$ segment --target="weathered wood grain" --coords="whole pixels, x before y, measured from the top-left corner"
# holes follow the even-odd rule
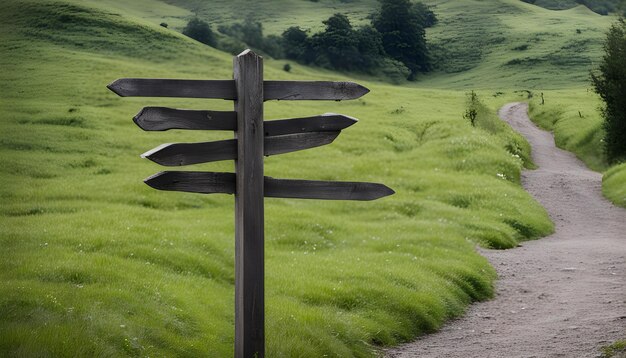
[[[194,80],[172,79],[155,79],[133,78],[122,78],[113,82],[107,86],[110,90],[122,97],[167,97],[190,98],[207,98],[232,100],[236,99],[236,95],[235,84],[233,80]]]
[[[235,358],[253,357],[260,358],[265,357],[264,266],[264,206],[263,157],[264,151],[263,104],[264,93],[263,82],[263,59],[250,50],[246,50],[233,59],[233,75],[236,86],[236,100],[234,106],[237,116],[237,159],[235,163],[236,173],[235,217]]]
[[[328,113],[317,116],[289,119],[273,120],[264,122],[264,130],[266,136],[282,135],[295,133],[333,131],[339,131],[348,127],[358,122],[359,121],[355,118],[339,114],[329,113]]]
[[[227,140],[210,142],[190,143],[170,143],[161,145],[141,155],[141,157],[165,166],[178,166],[237,159],[237,139]],[[333,142],[340,133],[338,130],[333,132],[315,132],[265,137],[264,152],[265,156],[275,155],[308,149],[325,145]]]
[[[122,97],[132,96],[149,97],[174,97],[197,98],[214,98],[230,100],[237,100],[236,82],[232,80],[198,80],[164,79],[122,78],[113,82],[107,86],[110,90]],[[263,100],[347,100],[356,99],[368,93],[369,89],[356,83],[350,82],[315,81],[264,81],[263,86],[264,95]]]
[[[144,107],[132,120],[142,129],[148,131],[163,131],[171,129],[212,130],[236,130],[236,113],[232,111],[187,110],[162,107]]]
[[[333,200],[349,200],[368,201],[377,199],[394,194],[393,190],[382,184],[375,183],[353,182],[320,181],[306,180],[277,179],[265,177],[265,197],[288,198],[310,199]]]
[[[209,194],[216,193],[231,194],[235,194],[235,173],[198,172],[186,171],[185,172],[173,171],[164,171],[151,176],[143,180],[146,184],[155,189],[169,191],[176,191]]]
[[[236,111],[217,111],[176,109],[164,107],[145,107],[132,119],[141,128],[147,131],[163,131],[171,129],[210,130],[237,130]],[[307,132],[338,131],[346,128],[358,122],[356,118],[334,113],[327,113],[322,115],[300,118],[284,119],[264,121],[265,136],[271,136]]]
[[[368,93],[369,89],[356,83],[350,82],[311,81],[264,81],[264,100],[347,100],[356,99]]]
[[[286,179],[277,179],[265,176],[264,181],[264,197],[333,200],[348,200],[367,201],[374,200],[394,194],[395,192],[385,185],[376,183],[354,182],[322,181]],[[148,178],[145,182],[152,187],[160,190],[181,191],[207,194],[216,193],[235,194],[235,174],[231,173],[196,172],[162,172]]]

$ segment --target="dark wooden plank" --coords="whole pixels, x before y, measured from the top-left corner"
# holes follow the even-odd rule
[[[224,160],[229,160],[236,159],[237,153],[237,144],[236,140],[222,140],[222,141],[191,143],[169,143],[161,145],[141,155],[142,157],[164,166],[176,166],[189,165]]]
[[[110,90],[122,97],[174,97],[197,98],[214,98],[234,100],[238,97],[234,80],[191,80],[169,79],[122,78],[113,82],[107,86]],[[369,89],[356,83],[350,82],[315,81],[265,81],[263,85],[264,89],[264,100],[347,100],[356,99],[368,93]]]
[[[231,80],[191,80],[169,79],[120,78],[107,86],[110,90],[122,97],[173,97],[196,98],[209,98],[233,100],[236,99],[235,81]]]
[[[329,144],[335,140],[341,132],[339,131],[334,131],[330,132],[314,132],[302,133],[265,137],[265,146],[264,151],[265,156],[277,155],[291,152],[313,148]]]
[[[147,131],[163,131],[171,129],[210,130],[236,130],[236,112],[229,111],[188,110],[163,107],[144,107],[132,120],[141,128]],[[271,136],[307,132],[338,131],[346,128],[358,122],[356,118],[334,113],[327,113],[322,115],[300,118],[273,120],[264,122],[265,136]]]
[[[264,100],[347,100],[356,99],[368,93],[369,89],[356,83],[350,82],[311,81],[264,81]]]
[[[142,129],[148,131],[163,131],[171,129],[213,130],[236,130],[236,113],[232,111],[187,110],[177,109],[162,107],[144,107],[132,120]]]
[[[166,166],[178,166],[237,159],[237,139],[219,141],[195,143],[170,143],[159,146],[141,155],[142,158],[146,158],[159,164]],[[339,130],[334,132],[315,132],[265,137],[264,154],[266,156],[281,154],[317,147],[331,143],[340,134]]]
[[[330,200],[350,200],[365,201],[374,200],[394,194],[393,190],[382,184],[375,183],[353,182],[318,181],[307,180],[277,179],[264,177],[264,197],[309,199]],[[197,172],[161,172],[144,180],[147,184],[156,189],[162,190],[179,191],[208,194],[215,193],[233,194],[235,190],[235,174],[229,173]]]
[[[264,204],[263,157],[264,151],[263,106],[264,91],[263,86],[263,59],[250,50],[246,50],[233,59],[233,75],[236,86],[236,99],[234,107],[237,114],[237,129],[236,133],[238,153],[235,165],[236,172],[235,219],[235,358],[252,357],[261,358],[265,357],[264,266]]]
[[[332,200],[353,200],[364,201],[375,200],[395,193],[392,189],[382,184],[375,183],[320,181],[281,179],[277,179],[265,177],[265,197],[311,199]]]
[[[144,180],[145,183],[155,189],[170,191],[176,191],[209,194],[216,193],[231,194],[235,194],[235,173],[195,172],[188,171],[184,172],[172,171],[164,171],[149,177]]]
[[[355,118],[343,115],[331,113],[327,113],[318,116],[299,118],[265,121],[264,124],[265,135],[267,136],[282,135],[294,133],[331,131],[339,131],[348,127],[359,121]]]

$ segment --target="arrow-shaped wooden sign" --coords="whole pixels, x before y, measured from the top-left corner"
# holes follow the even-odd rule
[[[173,97],[196,98],[208,98],[232,100],[236,100],[236,89],[234,80],[194,80],[160,79],[122,78],[113,82],[107,86],[110,90],[122,97]],[[358,98],[368,93],[369,89],[356,83],[350,82],[315,81],[263,81],[263,100],[348,100]]]
[[[144,107],[132,120],[141,128],[147,131],[163,131],[171,129],[210,130],[237,130],[236,111],[187,110],[162,107]],[[264,121],[265,136],[290,134],[308,132],[340,131],[358,122],[356,118],[334,113],[328,113],[317,116],[299,118]]]
[[[232,111],[187,110],[176,109],[164,107],[144,107],[132,120],[142,129],[148,131],[163,131],[171,129],[212,130],[229,130],[233,131],[237,129],[236,119],[236,112]]]
[[[277,179],[265,177],[263,156],[285,153],[330,144],[344,129],[358,121],[350,117],[331,113],[313,117],[264,121],[263,107],[266,100],[346,100],[358,98],[370,92],[367,88],[352,82],[306,81],[263,81],[263,58],[247,49],[233,59],[233,80],[199,80],[122,78],[106,86],[120,96],[202,98],[234,100],[234,111],[183,110],[163,107],[144,107],[133,119],[138,126],[147,131],[160,131],[175,129],[235,131],[235,139],[212,142],[165,144],[141,155],[162,165],[174,166],[235,159],[235,173],[193,172],[161,172],[146,179],[145,183],[156,189],[200,193],[218,193],[235,194],[235,315],[234,356],[238,358],[251,357],[263,358],[265,354],[264,247],[264,197],[340,200],[373,200],[394,194],[393,190],[382,184],[372,183]]]
[[[373,183],[351,182],[320,181],[304,180],[276,179],[269,177],[264,177],[264,197],[334,200],[357,200],[366,201],[378,199],[396,193],[391,189],[383,184]],[[235,174],[231,173],[197,172],[187,172],[168,171],[158,173],[143,181],[154,189],[173,191],[178,191],[209,194],[214,193],[235,194]]]
[[[141,155],[142,158],[146,158],[164,166],[176,166],[196,164],[224,160],[232,160],[237,159],[237,139],[210,142],[192,143],[182,143],[164,144],[153,149]],[[332,143],[335,138],[340,134],[340,130],[330,132],[313,132],[274,136],[265,137],[264,146],[264,155],[268,156],[287,153],[312,148]]]

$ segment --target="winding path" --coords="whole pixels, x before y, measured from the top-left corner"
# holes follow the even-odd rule
[[[526,103],[512,103],[503,107],[498,115],[530,141],[533,151],[532,156],[539,169],[523,172],[522,180],[523,187],[546,208],[556,226],[556,233],[546,238],[525,243],[520,247],[509,250],[479,250],[496,269],[499,275],[494,300],[473,304],[464,317],[449,323],[440,332],[385,352],[388,357],[500,357],[504,358],[525,357],[599,357],[599,347],[626,337],[626,210],[614,206],[601,196],[601,175],[590,170],[572,154],[555,147],[552,134],[536,127],[529,119]]]

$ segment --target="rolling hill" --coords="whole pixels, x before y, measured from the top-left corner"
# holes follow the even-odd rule
[[[232,21],[232,9],[245,1],[214,2],[186,1],[9,0],[1,3],[0,80],[5,87],[0,108],[0,223],[0,355],[105,356],[231,356],[233,340],[233,201],[231,197],[155,192],[140,180],[162,169],[137,155],[164,142],[189,142],[231,138],[232,134],[176,131],[144,134],[129,119],[144,106],[153,105],[198,109],[230,110],[232,103],[214,100],[118,98],[104,86],[118,77],[231,78],[231,56],[186,38],[176,31],[192,13]],[[441,22],[429,35],[443,58],[439,71],[405,86],[393,86],[375,79],[294,65],[288,74],[280,60],[266,60],[265,79],[357,80],[372,90],[364,99],[346,103],[267,102],[267,119],[285,118],[337,112],[359,117],[360,122],[345,132],[330,146],[266,159],[266,174],[274,177],[384,182],[396,190],[398,195],[376,203],[331,202],[272,199],[266,203],[266,264],[268,356],[373,356],[380,346],[392,345],[434,330],[449,319],[462,314],[468,303],[490,297],[495,272],[475,250],[476,245],[502,249],[548,234],[553,228],[544,210],[518,185],[521,167],[530,165],[528,144],[498,120],[492,109],[518,95],[514,90],[582,86],[581,68],[598,56],[598,44],[606,19],[578,8],[558,13],[512,0],[469,1],[437,1]],[[284,1],[255,2],[259,9],[244,7],[260,17],[269,33],[278,33],[287,24],[314,25],[335,11],[347,10],[355,22],[364,21],[374,1]],[[466,88],[477,88],[485,102],[475,128],[464,117]],[[196,165],[194,169],[231,172],[231,162]],[[480,50],[479,55],[462,50],[465,42]],[[526,58],[542,65],[527,69]],[[157,25],[166,20],[170,30]],[[530,33],[524,23],[534,23]],[[530,43],[526,50],[513,49]]]

